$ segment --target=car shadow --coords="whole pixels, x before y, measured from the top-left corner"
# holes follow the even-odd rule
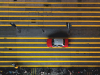
[[[63,31],[60,31],[49,35],[48,37],[51,38],[49,37],[58,38],[62,38],[62,37],[66,38],[67,37],[68,39],[68,33]]]

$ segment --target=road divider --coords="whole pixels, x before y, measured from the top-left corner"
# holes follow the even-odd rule
[[[19,67],[40,67],[38,68],[43,67],[100,67],[100,65],[16,65]],[[0,65],[0,67],[13,67],[15,66],[9,65]]]
[[[36,15],[0,15],[0,17],[39,17],[52,18],[100,18],[100,16],[60,16],[58,15],[56,16],[52,15],[54,16],[50,16],[42,15],[44,16]]]
[[[0,42],[0,44],[47,44],[47,42]],[[69,42],[69,44],[100,44],[100,42]]]
[[[100,27],[100,25],[70,25],[73,27]]]
[[[15,26],[24,27],[67,27],[67,25],[17,25]],[[10,25],[0,25],[1,26],[12,26]]]
[[[25,25],[21,24],[23,25],[17,25],[15,26],[22,27],[67,27],[67,25]],[[100,27],[100,25],[71,25],[71,27]],[[0,26],[4,26],[4,27],[8,26],[12,26],[10,25],[4,24],[6,25],[0,25]]]
[[[40,6],[42,7],[36,6],[0,6],[0,8],[18,8],[16,9],[21,8],[38,8],[51,9],[100,9],[100,7],[50,7]]]
[[[0,42],[0,44],[46,44],[46,42]]]
[[[100,22],[100,20],[0,20],[0,22]]]
[[[100,44],[100,42],[69,42],[69,44]]]
[[[100,58],[100,56],[0,56],[0,58]]]
[[[0,11],[0,13],[100,13],[100,11],[9,11],[5,10],[3,11],[4,10]]]
[[[40,60],[35,60],[33,61],[29,60],[31,61],[27,60],[28,61],[24,60],[20,60],[22,61],[0,61],[0,63],[79,63],[77,62],[82,63],[99,63],[100,61],[98,60],[42,60],[44,61]]]
[[[51,39],[55,38],[55,37],[4,37],[0,37],[0,39]],[[59,38],[67,39],[72,39],[81,40],[79,39],[87,40],[85,39],[92,40],[99,40],[100,38],[100,37],[56,37],[56,38],[57,38],[61,39]]]
[[[100,49],[100,47],[0,47],[0,49],[11,49],[9,48],[14,49]]]
[[[100,51],[0,51],[0,53],[100,53]]]
[[[0,2],[0,4],[97,4],[95,5],[100,4],[100,2]]]

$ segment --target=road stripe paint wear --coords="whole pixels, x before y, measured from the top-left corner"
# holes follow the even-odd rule
[[[16,65],[19,67],[100,67],[100,65]],[[0,67],[14,67],[11,65],[0,65]]]
[[[47,44],[47,42],[0,42],[0,44]],[[100,44],[100,42],[69,42],[69,44]]]
[[[78,63],[76,62],[85,63],[99,63],[100,61],[96,60],[66,60],[68,61],[60,60],[47,60],[41,61],[35,60],[37,61],[33,60],[35,61],[28,61],[30,60],[27,61],[23,60],[25,61],[20,60],[22,61],[0,61],[0,63],[65,63],[63,62],[69,63],[67,62],[74,63]]]
[[[100,27],[100,25],[70,25],[73,27]]]
[[[100,11],[0,11],[0,13],[100,13]]]
[[[49,16],[43,15],[45,16],[35,15],[0,15],[0,17],[40,17],[53,18],[62,18],[60,17],[65,18],[100,18],[100,16]]]
[[[100,51],[0,51],[0,53],[100,53]]]
[[[40,6],[42,7],[36,6],[0,6],[0,8],[40,8],[53,9],[100,9],[100,7],[44,7]]]
[[[0,2],[0,4],[100,4],[100,2]]]
[[[48,39],[50,38],[48,37],[0,37],[0,39]],[[87,39],[89,40],[96,39],[94,40],[99,39],[100,39],[100,37],[72,37],[64,38],[66,37],[62,37],[60,38],[69,39],[75,39],[79,40],[80,39],[85,39],[83,40]],[[54,37],[50,37],[52,40],[53,38]]]
[[[0,58],[100,58],[100,56],[0,56]]]
[[[9,48],[16,49],[42,49],[40,48],[45,49],[100,49],[100,47],[0,47],[0,49],[6,49],[4,48],[9,49]]]
[[[100,22],[100,20],[0,20],[0,22]]]

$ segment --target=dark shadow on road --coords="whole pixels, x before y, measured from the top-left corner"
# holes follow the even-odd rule
[[[68,37],[68,34],[66,30],[66,32],[62,31],[60,31],[49,35],[48,37],[52,37],[57,38],[55,37],[59,38],[64,37]]]

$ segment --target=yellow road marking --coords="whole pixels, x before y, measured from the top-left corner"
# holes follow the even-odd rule
[[[100,4],[100,2],[0,2],[0,4]]]
[[[0,44],[46,44],[46,42],[0,42]],[[100,44],[100,42],[69,42],[69,44]]]
[[[62,63],[67,62],[65,63],[69,62],[72,63],[70,62],[74,63],[72,62],[76,63],[74,62],[79,62],[82,63],[80,62],[85,63],[99,63],[100,61],[98,60],[64,60],[66,61],[62,60],[45,60],[41,61],[37,60],[31,61],[27,60],[29,61],[22,60],[24,61],[20,60],[22,61],[0,61],[0,63],[13,63],[11,62],[16,63]]]
[[[18,65],[18,67],[100,67],[100,65]],[[11,65],[0,65],[0,67],[14,67]]]
[[[70,25],[73,27],[100,27],[100,25]]]
[[[47,44],[47,42],[0,42],[0,44]],[[69,42],[69,44],[100,44],[100,42]]]
[[[60,17],[65,18],[100,18],[100,16],[50,16],[42,15],[44,16],[34,15],[0,15],[0,17],[41,17],[54,18],[62,18]]]
[[[40,6],[42,7],[36,6],[0,6],[0,8],[41,8],[54,9],[100,9],[100,7],[46,7]]]
[[[100,42],[69,42],[69,44],[100,44]]]
[[[100,20],[0,20],[0,22],[100,22]]]
[[[100,51],[0,51],[0,53],[100,53]]]
[[[67,27],[67,25],[15,25],[18,26],[22,26],[23,28],[23,26],[36,27],[43,27],[41,26],[46,27]],[[100,27],[100,25],[70,25],[73,27]],[[1,26],[12,26],[10,25],[0,25]]]
[[[100,49],[100,47],[0,47],[0,49],[5,49],[5,48],[9,49],[7,48],[20,49],[42,49],[40,48],[47,49],[54,49],[52,48],[61,49],[59,48],[66,49]]]
[[[0,42],[0,44],[46,44],[46,42]]]
[[[17,25],[15,26],[20,26],[25,27],[23,26],[34,27],[67,27],[67,25]],[[73,27],[100,27],[100,25],[70,25]],[[10,25],[0,25],[1,26],[12,26]]]
[[[49,39],[49,37],[0,37],[0,39]],[[100,39],[100,37],[72,37],[64,38],[66,37],[62,37],[60,38],[67,39],[90,39],[88,40],[96,39]],[[52,39],[55,37],[50,37]]]
[[[0,13],[100,13],[100,11],[0,11]]]
[[[67,27],[67,25],[15,25],[18,26],[22,26],[23,28],[23,26],[36,27]],[[1,26],[12,26],[10,25],[0,25]]]
[[[100,58],[100,56],[0,56],[0,58]]]

